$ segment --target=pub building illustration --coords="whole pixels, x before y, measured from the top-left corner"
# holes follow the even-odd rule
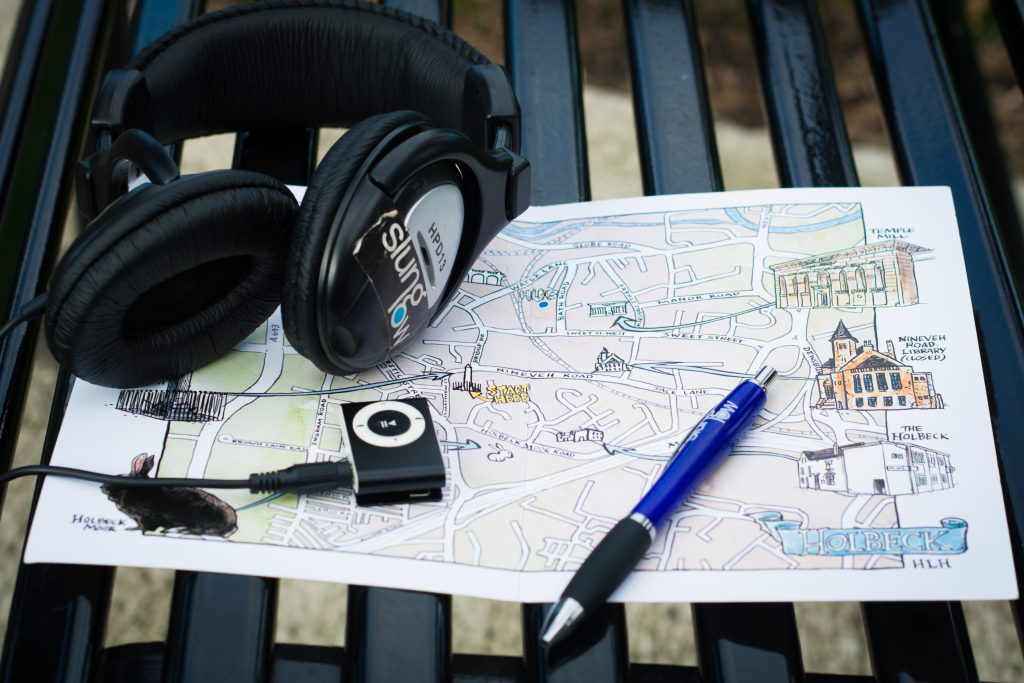
[[[819,400],[816,407],[843,410],[872,410],[931,409],[943,407],[942,397],[935,390],[931,372],[915,372],[913,368],[897,361],[894,346],[891,340],[887,342],[887,352],[875,348],[871,340],[857,341],[841,319],[830,339],[833,357],[824,362],[817,377]]]
[[[907,495],[947,489],[954,487],[953,468],[948,454],[919,446],[886,441],[870,443],[856,443],[810,451],[803,451],[798,463],[800,489],[832,491],[847,494]]]
[[[771,266],[775,283],[775,303],[778,308],[891,307],[918,304],[918,293],[913,255],[931,250],[899,240],[888,240],[828,253],[784,262]]]

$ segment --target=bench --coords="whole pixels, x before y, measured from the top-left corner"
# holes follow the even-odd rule
[[[103,648],[114,570],[110,567],[22,565],[18,573],[0,667],[1,681],[453,681],[464,682],[601,681],[860,681],[863,677],[805,673],[792,604],[694,604],[698,667],[629,664],[625,611],[621,605],[608,605],[574,650],[550,659],[537,638],[544,606],[522,606],[522,657],[451,654],[451,596],[349,586],[345,648],[274,643],[277,580],[187,572],[176,573],[167,641]],[[979,330],[1020,584],[1024,511],[1024,324],[1019,301],[1024,255],[1021,226],[1000,156],[959,1],[859,0],[857,6],[902,183],[952,186]],[[129,18],[126,4],[97,0],[36,0],[20,12],[0,91],[0,300],[5,318],[44,288],[61,240],[71,190],[71,171],[79,156],[97,77],[173,25],[201,11],[198,0],[137,0]],[[647,194],[717,191],[722,185],[694,12],[688,1],[624,0],[643,187]],[[748,7],[779,178],[783,186],[840,186],[858,183],[816,8],[811,0],[749,0]],[[522,105],[524,152],[533,164],[533,204],[550,204],[590,198],[575,11],[571,0],[506,0],[504,12],[505,62]],[[978,677],[960,603],[863,603],[862,610],[875,681],[975,681]],[[25,403],[39,324],[31,324],[10,335],[0,348],[0,467],[9,468]],[[236,166],[272,173],[287,183],[305,184],[312,170],[312,130],[294,130],[284,135],[253,131],[237,137]],[[1024,40],[1024,0],[992,0],[994,11],[1017,60]],[[70,375],[59,373],[41,459],[49,459],[72,384]],[[397,0],[388,3],[448,24],[450,12],[445,0]],[[1019,624],[1022,612],[1019,599],[1011,607]]]

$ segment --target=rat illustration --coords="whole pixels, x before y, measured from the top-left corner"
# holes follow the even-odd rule
[[[137,529],[144,532],[161,530],[193,535],[213,535],[226,537],[237,531],[237,518],[235,510],[219,498],[201,489],[178,486],[171,486],[159,488],[134,488],[111,484],[105,484],[100,488],[116,506],[138,524]],[[149,473],[154,467],[155,455],[142,453],[133,458],[130,474],[122,475],[128,478],[149,478]]]

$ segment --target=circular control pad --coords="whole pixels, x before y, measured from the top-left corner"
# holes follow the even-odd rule
[[[352,427],[355,435],[368,444],[386,448],[395,448],[407,445],[419,439],[425,431],[425,417],[415,408],[399,401],[381,401],[362,407],[352,419]]]

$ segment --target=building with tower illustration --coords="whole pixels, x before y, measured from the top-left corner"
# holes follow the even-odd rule
[[[620,372],[628,369],[628,365],[625,360],[613,353],[609,352],[607,348],[602,348],[596,359],[594,372]]]
[[[818,408],[832,408],[840,410],[889,410],[919,408],[943,408],[942,397],[936,393],[931,372],[915,372],[912,367],[897,361],[893,342],[887,342],[887,352],[882,352],[869,340],[859,341],[840,320],[831,338],[832,357],[823,363],[817,379],[819,392]]]
[[[775,283],[775,303],[778,308],[888,307],[914,305],[919,301],[914,262],[914,255],[931,250],[899,240],[888,240],[805,258],[788,261],[771,266]]]

